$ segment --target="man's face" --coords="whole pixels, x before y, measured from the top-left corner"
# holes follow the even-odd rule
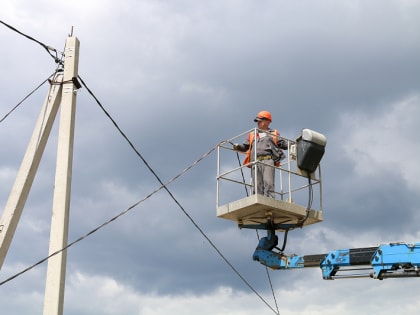
[[[267,130],[270,124],[270,121],[264,118],[258,121],[258,129]]]

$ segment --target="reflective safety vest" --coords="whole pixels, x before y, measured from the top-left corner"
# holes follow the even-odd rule
[[[247,165],[247,167],[251,167],[250,163],[251,159],[252,146],[254,142],[255,132],[253,131],[248,134],[248,141],[250,146],[247,152],[246,151],[246,156],[244,160],[243,165]],[[276,144],[277,145],[280,134],[276,129],[272,130],[267,130],[267,133],[271,134],[274,144]],[[280,163],[278,161],[276,164],[275,162],[275,166],[279,166]],[[257,140],[259,137],[259,133],[257,133]]]

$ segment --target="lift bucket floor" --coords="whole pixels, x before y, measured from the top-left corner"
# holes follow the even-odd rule
[[[267,222],[269,215],[275,224],[297,224],[305,218],[307,214],[305,207],[289,202],[283,201],[257,194],[217,207],[217,217],[235,221],[239,224],[263,224]],[[309,225],[323,221],[322,212],[311,209],[308,217],[306,221],[304,221],[303,226]]]

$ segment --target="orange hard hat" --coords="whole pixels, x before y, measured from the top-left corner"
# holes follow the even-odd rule
[[[262,119],[266,119],[270,121],[270,122],[272,121],[272,117],[270,112],[266,111],[260,111],[257,115],[255,119],[254,118],[254,122],[257,122]]]

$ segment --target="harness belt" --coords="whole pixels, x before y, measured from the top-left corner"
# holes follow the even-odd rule
[[[261,161],[262,160],[268,160],[273,159],[273,156],[269,155],[264,155],[266,156],[257,156],[257,160]]]

